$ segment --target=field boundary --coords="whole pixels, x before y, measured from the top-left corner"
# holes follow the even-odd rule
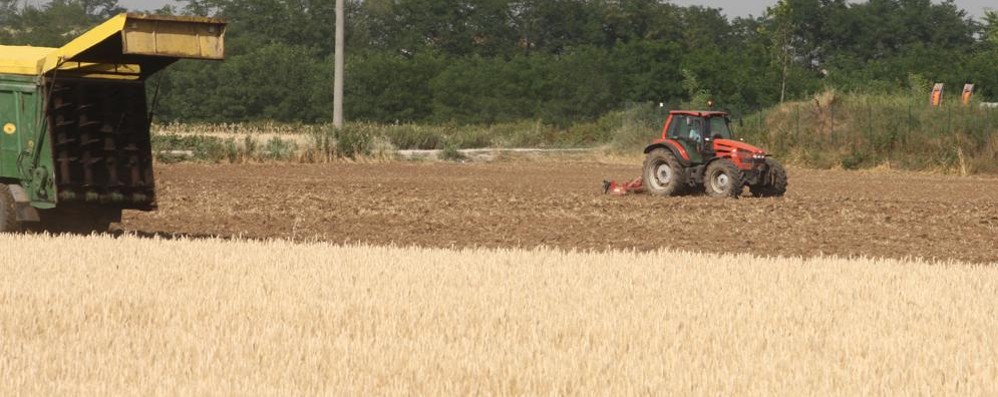
[[[395,152],[398,157],[405,160],[439,160],[455,153],[473,160],[482,160],[489,161],[503,155],[532,155],[541,156],[550,155],[583,154],[595,153],[600,149],[596,148],[541,149],[531,148],[480,148],[478,149],[460,149],[451,151],[445,150],[398,150]]]
[[[578,148],[556,149],[522,148],[475,148],[477,149],[437,150],[426,150],[412,149],[388,151],[397,156],[401,160],[411,161],[418,160],[443,160],[456,157],[476,161],[492,161],[505,155],[532,156],[549,156],[598,153],[602,148]],[[158,156],[168,156],[188,160],[197,158],[196,150],[159,150],[154,153]]]

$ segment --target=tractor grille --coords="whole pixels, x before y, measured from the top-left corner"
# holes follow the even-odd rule
[[[155,205],[155,191],[148,117],[144,82],[60,79],[51,87],[48,114],[55,178],[59,201],[112,205],[123,208],[152,209]]]

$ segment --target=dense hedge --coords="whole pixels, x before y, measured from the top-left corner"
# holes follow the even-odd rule
[[[852,92],[882,93],[906,89],[912,74],[958,87],[969,80],[979,85],[981,99],[998,99],[998,16],[993,13],[983,21],[972,19],[949,0],[940,4],[926,0],[874,0],[858,4],[840,0],[783,0],[759,17],[727,19],[721,10],[680,6],[657,0],[414,0],[372,1],[348,0],[348,55],[346,107],[348,120],[388,123],[417,122],[483,124],[529,119],[560,126],[589,121],[635,101],[677,105],[707,95],[736,114],[746,114],[777,104],[782,96],[797,100],[831,88]],[[183,62],[159,75],[150,87],[160,87],[159,118],[165,121],[235,122],[261,120],[323,122],[331,112],[333,0],[182,0],[157,12],[214,15],[231,22],[227,38],[229,60],[223,63]],[[0,43],[56,46],[120,10],[115,0],[53,0],[41,6],[23,6],[24,2],[0,0]]]

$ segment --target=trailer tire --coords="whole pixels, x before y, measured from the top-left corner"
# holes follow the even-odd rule
[[[0,182],[0,233],[11,233],[21,231],[21,226],[17,218],[15,203],[13,196],[8,185]]]

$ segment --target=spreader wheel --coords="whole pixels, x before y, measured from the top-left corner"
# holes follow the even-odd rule
[[[744,186],[744,180],[742,176],[742,172],[736,167],[734,163],[727,159],[720,159],[711,163],[706,170],[704,183],[707,194],[713,197],[725,197],[738,198],[742,193]]]
[[[787,190],[788,182],[787,174],[784,168],[777,160],[770,158],[766,158],[767,172],[766,176],[760,185],[750,187],[751,194],[756,197],[780,197],[784,196]]]
[[[0,233],[10,233],[20,231],[20,223],[17,219],[15,205],[15,201],[8,185],[0,183]]]
[[[94,233],[104,233],[108,231],[111,224],[116,218],[120,220],[120,210],[113,210],[91,209],[87,211],[82,211],[78,209],[69,210],[59,209],[45,211],[41,213],[41,221],[33,227],[38,231],[44,231],[56,234],[88,235]]]
[[[659,148],[649,152],[643,166],[643,175],[644,185],[648,193],[659,196],[672,196],[679,195],[685,183],[685,173],[677,158],[669,151],[663,148]]]

